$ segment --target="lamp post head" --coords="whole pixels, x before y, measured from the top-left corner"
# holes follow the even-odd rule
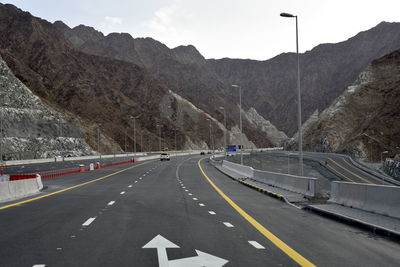
[[[280,13],[281,18],[282,17],[287,17],[289,18],[294,17],[298,17],[289,13]]]

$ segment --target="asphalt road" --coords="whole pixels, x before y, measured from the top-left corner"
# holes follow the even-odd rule
[[[199,156],[173,158],[167,162],[156,161],[111,167],[88,173],[81,173],[44,181],[46,188],[40,195],[25,199],[23,203],[13,202],[0,205],[0,266],[187,266],[297,266],[301,263],[323,266],[397,266],[400,261],[400,244],[375,236],[356,228],[298,209],[237,183],[219,172],[205,160],[199,162]]]
[[[324,153],[312,152],[304,152],[304,158],[305,158],[319,162],[323,166],[324,166],[330,171],[343,181],[349,182],[362,183],[374,184],[389,185],[393,185],[393,184],[383,180],[359,168],[351,163],[350,160],[345,157],[338,155]],[[282,151],[284,152],[262,152],[267,153],[279,155],[279,156],[286,155],[288,152]],[[298,158],[294,152],[289,152],[292,158]]]

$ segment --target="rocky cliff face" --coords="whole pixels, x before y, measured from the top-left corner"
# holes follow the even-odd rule
[[[78,51],[75,46],[80,47],[83,51],[90,41],[107,44],[111,43],[116,49],[107,49],[112,53],[116,51],[126,51],[132,38],[126,34],[111,34],[106,37],[90,28],[79,26],[71,31],[68,40],[59,30],[67,26],[59,22],[51,24],[22,11],[11,5],[0,5],[0,29],[2,33],[0,37],[0,53],[17,77],[50,105],[65,113],[69,112],[79,120],[89,144],[97,150],[97,131],[101,132],[100,149],[102,153],[118,152],[124,150],[126,145],[127,150],[133,150],[133,121],[130,116],[142,115],[136,120],[137,150],[159,150],[157,124],[161,125],[162,147],[174,148],[175,132],[183,138],[178,138],[177,149],[188,147],[186,143],[201,147],[205,144],[210,147],[209,138],[203,139],[198,138],[208,135],[208,123],[202,120],[197,121],[198,125],[190,124],[194,121],[185,121],[184,125],[190,125],[190,127],[178,127],[164,116],[164,111],[160,104],[165,95],[169,94],[168,85],[181,82],[169,77],[162,82],[157,79],[155,68],[168,68],[160,52],[165,46],[148,38],[138,40],[136,47],[138,51],[147,51],[147,56],[142,56],[136,65],[134,51],[129,50],[126,54],[111,54],[107,56],[99,56]],[[184,54],[189,50],[192,51],[194,47],[183,47],[169,53],[178,60],[189,62],[195,59]],[[116,56],[131,57],[131,62],[118,60]],[[222,146],[222,139],[218,137],[215,147]],[[144,68],[151,63],[155,69]],[[201,96],[213,98],[205,93]],[[251,125],[248,125],[249,131],[252,135]],[[157,62],[149,60],[156,58]],[[218,120],[212,119],[213,124]]]
[[[223,84],[214,70],[209,68],[207,61],[197,50],[193,45],[181,46],[171,49],[159,42],[151,38],[133,38],[128,34],[119,34],[113,33],[106,36],[99,40],[95,39],[91,40],[90,37],[95,35],[96,31],[92,28],[88,27],[85,31],[78,31],[77,27],[72,29],[65,27],[56,26],[71,43],[75,48],[88,54],[96,55],[125,61],[136,64],[148,70],[155,77],[173,91],[202,110],[206,111],[209,115],[221,121],[221,114],[219,107],[224,105],[227,115],[227,124],[228,129],[232,129],[237,125],[238,111],[237,105],[239,96],[237,90],[232,89],[230,84],[228,85]],[[276,144],[265,135],[265,130],[273,129],[271,127],[263,128],[258,127],[254,122],[244,117],[245,122],[244,131],[248,139],[250,139],[259,146],[270,146]],[[76,38],[88,40],[83,44],[76,44]],[[92,31],[85,38],[79,36],[84,33]],[[199,126],[208,129],[207,124]],[[250,103],[245,109],[251,108]],[[202,133],[198,135],[204,137]]]
[[[68,114],[63,115],[48,106],[36,96],[20,81],[14,76],[4,61],[0,58],[0,113],[3,129],[1,143],[3,150],[3,160],[50,157],[59,156],[74,156],[89,155],[94,153],[85,141],[83,132],[77,125],[68,121]]]
[[[335,44],[322,44],[300,55],[303,118],[305,122],[315,110],[324,110],[339,96],[344,92],[345,88],[355,81],[360,72],[373,60],[381,57],[400,48],[400,23],[391,23],[383,22],[373,28],[360,33],[346,41]],[[233,59],[208,60],[209,67],[215,70],[218,76],[226,85],[237,84],[243,86],[244,105],[252,105],[263,116],[267,118],[279,129],[292,136],[297,130],[297,109],[296,98],[297,88],[296,80],[297,74],[296,55],[292,53],[285,53],[265,61]]]
[[[400,49],[372,62],[359,76],[355,83],[347,88],[345,92],[333,102],[333,104],[319,115],[317,120],[311,121],[304,130],[304,149],[309,150],[342,152],[372,161],[379,161],[382,151],[389,151],[389,156],[394,156],[398,151],[400,139]]]
[[[95,40],[88,41],[82,46],[76,46],[86,53],[111,57],[136,63],[151,70],[154,75],[166,84],[173,90],[212,115],[217,117],[217,111],[211,107],[220,106],[230,106],[237,101],[237,92],[231,89],[231,84],[240,84],[243,89],[243,105],[246,109],[253,108],[262,116],[288,135],[293,135],[297,129],[296,79],[297,75],[296,55],[292,53],[286,53],[265,61],[235,59],[205,60],[193,46],[182,46],[172,49],[151,38],[137,39],[119,34],[110,34],[99,41]],[[307,120],[316,109],[322,110],[328,107],[344,90],[371,61],[400,48],[400,23],[388,23],[384,22],[367,31],[362,32],[346,41],[336,44],[322,44],[301,55],[301,73],[303,121]],[[72,33],[78,30],[62,28],[62,31],[73,44],[75,38]],[[228,125],[233,126],[233,118],[229,118]],[[86,39],[95,34],[92,28],[93,33],[88,34]],[[228,114],[234,113],[233,108]]]

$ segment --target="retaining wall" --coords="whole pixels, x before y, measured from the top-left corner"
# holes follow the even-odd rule
[[[254,170],[254,175],[253,179],[257,181],[262,182],[269,185],[281,188],[308,196],[314,197],[316,193],[316,183],[317,179],[313,178],[298,176],[291,175],[271,172],[258,170]]]
[[[395,186],[377,185],[357,183],[339,182],[332,182],[331,197],[328,202],[359,209],[400,219],[400,187]]]

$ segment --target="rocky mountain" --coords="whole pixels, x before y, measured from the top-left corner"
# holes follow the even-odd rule
[[[175,114],[183,114],[183,119],[179,123],[166,117],[165,107],[161,105],[162,99],[171,94],[167,84],[158,80],[149,69],[142,67],[144,63],[137,64],[108,57],[88,54],[76,49],[72,43],[85,45],[87,40],[85,37],[90,36],[90,40],[103,35],[90,29],[88,34],[87,27],[78,27],[75,31],[84,33],[67,41],[60,31],[61,23],[52,24],[44,20],[32,16],[11,5],[0,5],[0,54],[17,77],[47,104],[63,113],[71,113],[83,131],[88,144],[95,149],[99,148],[102,153],[119,152],[125,149],[133,151],[133,116],[141,115],[136,121],[137,150],[158,150],[159,137],[161,133],[162,148],[175,148],[175,136],[177,136],[177,149],[220,147],[223,143],[223,129],[217,126],[223,114],[214,112],[219,118],[215,118],[192,103],[193,109],[200,109],[202,113],[195,119],[191,119],[188,113],[194,113],[190,110],[179,110],[180,106],[174,100],[168,107]],[[251,125],[247,123],[248,131],[262,141],[260,143],[271,145],[268,140],[263,141],[262,132]],[[212,145],[209,136],[209,124],[206,119],[209,115],[212,119],[213,136]],[[98,147],[98,131],[101,136]],[[250,140],[248,146],[255,146]],[[142,49],[149,48],[143,43]],[[147,64],[146,58],[142,60]]]
[[[288,135],[293,135],[297,129],[296,79],[297,75],[296,55],[292,53],[285,53],[265,61],[234,59],[227,58],[218,60],[210,59],[206,60],[193,46],[181,46],[171,49],[159,42],[150,38],[133,38],[127,34],[111,34],[98,40],[95,29],[81,25],[72,29],[65,26],[59,28],[76,48],[86,53],[114,58],[135,63],[149,69],[159,80],[164,82],[171,89],[216,117],[218,112],[215,107],[222,106],[231,107],[233,103],[237,103],[238,93],[230,87],[233,83],[241,85],[243,90],[243,106],[247,109],[253,108],[264,118]],[[383,22],[372,29],[362,32],[347,40],[336,44],[322,44],[300,55],[303,117],[303,121],[307,120],[316,109],[323,110],[331,104],[371,61],[400,48],[400,23],[391,23]],[[79,36],[87,40],[83,45],[76,45],[75,39]],[[232,128],[233,118],[228,123]],[[231,109],[228,114],[236,111]],[[91,40],[91,36],[97,37]]]
[[[91,154],[95,153],[85,141],[83,131],[74,123],[69,121],[71,118],[70,114],[62,114],[48,106],[36,96],[20,81],[14,76],[4,61],[0,58],[0,118],[2,121],[2,129],[1,140],[3,160],[15,159],[36,158],[60,156],[78,156]]]
[[[383,151],[390,151],[386,156],[392,157],[400,152],[399,148],[400,140],[400,49],[373,61],[359,76],[357,80],[346,89],[344,93],[335,100],[332,105],[319,114],[316,119],[310,121],[304,129],[304,148],[307,150],[340,152],[349,154],[371,161],[379,161]]]
[[[362,32],[347,40],[336,44],[322,44],[300,55],[303,122],[316,110],[324,110],[350,85],[372,60],[379,58],[400,48],[400,23],[392,23],[382,22],[372,29]],[[245,105],[254,107],[263,117],[267,118],[279,129],[292,136],[297,130],[297,105],[296,99],[297,87],[296,80],[297,74],[296,55],[292,53],[285,53],[265,61],[233,59],[208,60],[208,64],[216,73],[225,84],[238,84],[242,86]]]

